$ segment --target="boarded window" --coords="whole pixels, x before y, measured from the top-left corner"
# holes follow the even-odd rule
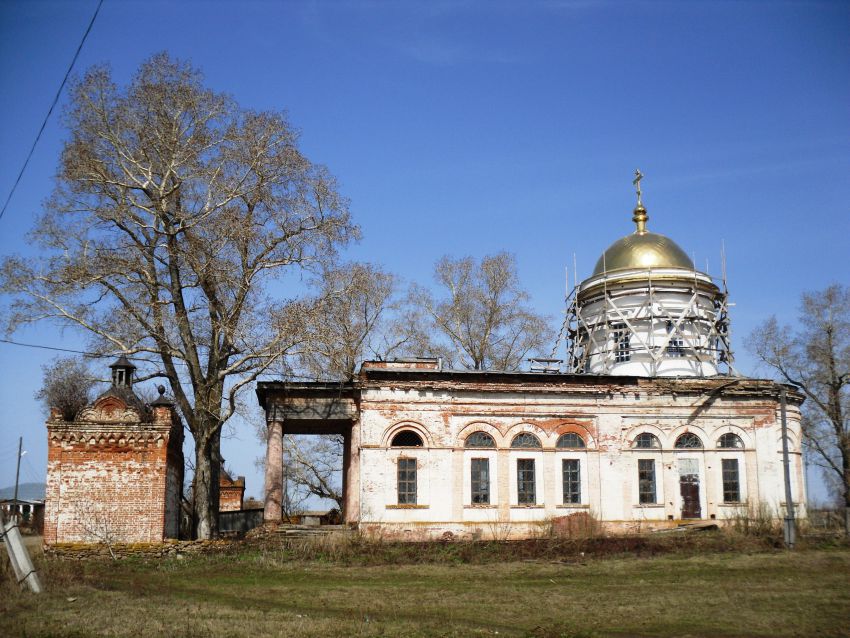
[[[398,458],[398,504],[416,504],[417,500],[417,466],[416,459],[410,458]]]
[[[536,504],[535,477],[535,459],[519,459],[517,462],[517,477],[518,499],[518,504]]]
[[[563,502],[566,504],[577,504],[581,503],[580,473],[580,462],[576,459],[563,459],[562,464],[563,494]]]
[[[511,444],[511,448],[541,448],[542,446],[540,440],[533,433],[524,432],[517,435],[513,440]]]
[[[571,431],[560,436],[556,444],[556,448],[567,448],[572,449],[581,448],[585,448],[585,443],[581,436]]]
[[[652,459],[638,459],[638,466],[639,490],[639,504],[652,504],[656,503],[655,461]]]
[[[489,459],[483,458],[471,459],[471,499],[473,504],[490,504],[490,490]]]
[[[722,459],[723,496],[724,503],[738,503],[741,499],[738,460],[736,459]]]
[[[496,448],[495,442],[492,436],[482,431],[477,431],[467,436],[465,443],[465,447],[470,448]]]

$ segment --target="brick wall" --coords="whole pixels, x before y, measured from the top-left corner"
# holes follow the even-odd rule
[[[129,406],[121,397],[105,396],[83,410],[74,422],[65,422],[55,411],[48,422],[48,458],[44,534],[44,544],[76,542],[91,543],[116,543],[161,542],[165,537],[177,537],[179,517],[179,498],[182,487],[182,426],[170,408],[161,405],[149,410],[143,407]]]
[[[222,472],[220,479],[219,494],[219,511],[237,511],[243,509],[243,500],[245,488],[245,482],[244,477],[239,477],[235,480],[230,479]]]

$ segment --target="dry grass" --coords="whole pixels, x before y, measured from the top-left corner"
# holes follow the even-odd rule
[[[282,550],[245,547],[236,553],[145,562],[141,560],[72,562],[40,559],[47,594],[37,597],[10,588],[5,570],[0,591],[1,634],[13,636],[284,636],[567,636],[850,636],[850,551],[845,548],[780,551],[701,553],[682,551],[650,557],[578,558],[569,561],[537,559],[511,562],[436,560],[423,564],[390,564],[352,564],[348,561],[297,560]]]

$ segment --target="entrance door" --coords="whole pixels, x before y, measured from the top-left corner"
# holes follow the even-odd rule
[[[699,488],[699,481],[698,464],[697,459],[679,459],[680,481],[680,492],[682,504],[681,519],[697,519],[701,518],[701,512]]]

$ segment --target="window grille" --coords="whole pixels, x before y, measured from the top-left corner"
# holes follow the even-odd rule
[[[740,487],[738,459],[722,459],[723,495],[724,503],[735,503],[740,502]]]
[[[726,433],[721,436],[718,440],[717,447],[722,448],[742,448],[744,447],[742,439],[737,435],[733,433]]]
[[[634,439],[634,447],[641,449],[660,449],[661,447],[660,442],[656,436],[650,433],[641,433]]]
[[[586,448],[585,443],[581,436],[571,431],[560,436],[556,444],[556,448]]]
[[[535,463],[534,459],[519,459],[517,462],[517,472],[518,504],[536,504],[535,475]]]
[[[639,492],[639,504],[652,504],[656,503],[655,461],[652,459],[638,459],[638,466]]]
[[[580,462],[576,459],[563,459],[562,464],[563,494],[563,502],[566,504],[577,504],[581,503],[580,473]]]
[[[511,448],[541,448],[542,446],[538,437],[531,433],[526,432],[522,432],[512,439]]]
[[[422,447],[423,443],[422,438],[415,432],[411,430],[403,430],[394,436],[391,442],[391,446],[396,447]]]
[[[417,500],[417,466],[416,459],[410,458],[399,458],[397,471],[398,473],[398,504],[416,504]]]
[[[617,363],[627,362],[631,360],[630,343],[630,335],[624,323],[617,323],[611,325],[614,344],[614,358]]]
[[[483,458],[471,459],[471,499],[473,504],[490,504],[490,492],[489,459]]]
[[[465,443],[465,447],[470,448],[496,448],[495,442],[492,436],[482,431],[477,431],[467,436]]]
[[[675,443],[675,448],[680,449],[696,449],[704,447],[701,440],[695,433],[684,433],[678,437]]]

